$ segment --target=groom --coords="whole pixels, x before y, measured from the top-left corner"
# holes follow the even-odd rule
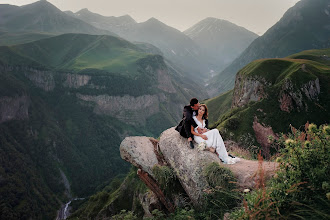
[[[185,106],[183,110],[183,117],[176,129],[180,134],[182,136],[189,139],[188,140],[191,149],[195,148],[194,147],[193,142],[192,144],[193,136],[191,133],[191,124],[195,129],[197,126],[197,125],[195,121],[194,121],[192,117],[195,115],[197,115],[197,110],[198,110],[200,105],[197,99],[196,98],[192,98],[190,101],[190,105]]]

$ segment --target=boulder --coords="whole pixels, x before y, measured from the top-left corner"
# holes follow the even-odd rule
[[[238,163],[230,165],[223,164],[216,154],[206,151],[197,151],[197,144],[195,144],[195,149],[191,149],[188,145],[187,139],[183,138],[173,127],[163,132],[160,137],[159,147],[166,161],[174,170],[181,184],[196,207],[200,206],[203,202],[203,190],[209,187],[203,171],[206,166],[213,162],[219,163],[222,166],[230,169],[237,180],[238,187],[242,190],[246,188],[254,188],[259,177],[258,172],[260,168],[258,161],[254,161],[241,159]],[[263,174],[266,179],[270,178],[275,172],[277,164],[273,162],[262,162]]]
[[[172,211],[172,204],[168,202],[168,198],[164,198],[164,196],[156,182],[154,182],[154,178],[149,178],[148,175],[154,177],[152,170],[153,166],[157,164],[170,166],[174,171],[180,183],[195,207],[200,207],[204,201],[204,190],[210,187],[204,174],[204,169],[210,164],[214,162],[218,163],[223,167],[229,168],[237,179],[238,187],[242,190],[248,188],[252,189],[264,180],[258,181],[259,176],[263,176],[267,179],[272,176],[275,172],[277,164],[273,162],[261,162],[242,159],[238,163],[230,165],[223,164],[216,154],[208,151],[198,151],[195,143],[195,149],[190,149],[186,138],[181,137],[179,133],[173,127],[165,131],[161,134],[159,144],[157,140],[146,137],[128,137],[121,143],[120,150],[121,157],[135,166],[141,169],[139,174],[141,180],[145,182],[148,187],[156,194],[158,198],[171,213]],[[258,175],[262,169],[262,175]]]
[[[153,176],[152,171],[153,166],[159,163],[156,155],[154,151],[154,145],[150,140],[150,138],[146,137],[140,137],[136,136],[134,137],[126,137],[122,142],[120,146],[120,154],[122,158],[137,167]]]
[[[203,169],[208,165],[213,162],[220,162],[220,160],[216,154],[210,152],[204,151],[199,152],[196,148],[197,146],[196,144],[195,149],[190,149],[186,138],[181,137],[179,133],[173,127],[163,132],[160,137],[159,147],[167,163],[172,167],[182,186],[192,201],[195,206],[199,207],[203,202],[203,190],[209,186],[203,174]]]

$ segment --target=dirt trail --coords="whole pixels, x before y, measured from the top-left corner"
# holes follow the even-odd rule
[[[256,161],[241,159],[241,161],[240,161],[235,164],[230,165],[221,163],[221,167],[222,166],[229,168],[238,179],[238,183],[241,189],[252,188],[255,186],[256,181],[259,176],[258,174],[257,176],[259,166],[258,161]],[[277,162],[272,162],[264,161],[262,165],[264,169],[264,175],[266,179],[267,180],[273,176],[278,166]]]

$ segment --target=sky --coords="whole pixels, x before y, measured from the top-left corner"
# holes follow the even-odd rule
[[[68,10],[75,12],[87,7],[90,11],[106,16],[119,16],[128,14],[138,22],[143,22],[152,17],[156,18],[164,23],[181,31],[185,30],[202,20],[208,17],[213,17],[226,20],[261,35],[277,22],[289,8],[300,0],[47,0],[63,11]],[[0,0],[0,4],[24,5],[35,2],[37,0]]]

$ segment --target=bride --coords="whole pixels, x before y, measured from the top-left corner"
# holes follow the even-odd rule
[[[191,132],[194,136],[194,139],[198,144],[205,141],[208,148],[207,149],[214,153],[216,151],[219,156],[220,159],[226,164],[233,164],[240,160],[239,158],[235,157],[236,158],[229,157],[222,138],[220,135],[218,130],[216,129],[209,130],[207,127],[208,127],[208,119],[207,121],[208,113],[207,107],[205,104],[201,104],[198,110],[198,114],[196,116],[192,116],[198,126],[195,129],[192,125],[191,128]],[[198,128],[199,127],[202,132],[198,134]]]

